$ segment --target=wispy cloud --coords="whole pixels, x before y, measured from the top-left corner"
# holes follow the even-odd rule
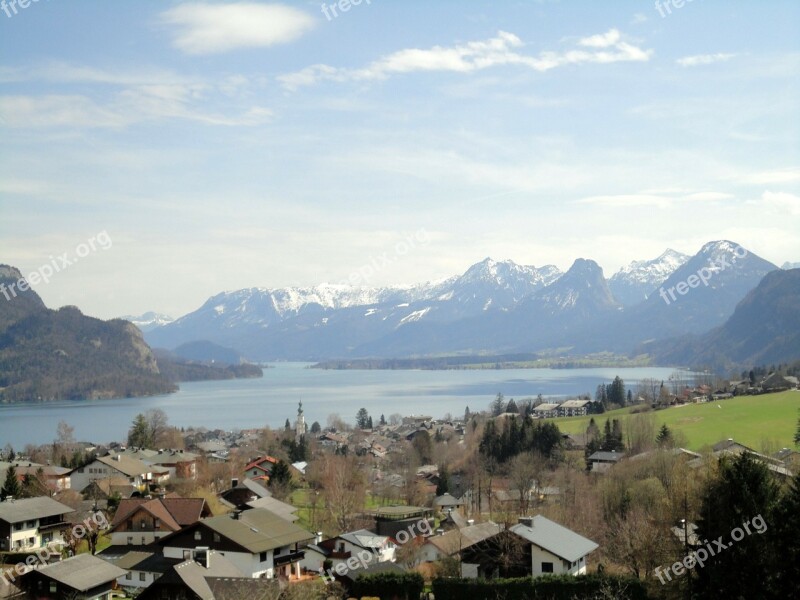
[[[687,193],[686,191],[672,190],[644,190],[644,191],[631,194],[605,195],[587,197],[576,201],[577,204],[591,205],[612,208],[651,207],[664,209],[672,207],[677,203],[698,202],[709,202],[733,198],[731,194],[720,192],[708,191]]]
[[[713,54],[695,55],[683,57],[676,60],[677,64],[684,67],[689,67],[700,66],[727,61],[737,56],[735,53],[717,53]]]
[[[404,49],[385,56],[362,68],[343,68],[322,64],[313,65],[300,71],[279,76],[278,80],[289,90],[312,85],[324,80],[339,82],[382,80],[396,74],[416,72],[443,72],[468,73],[504,65],[522,66],[541,72],[567,65],[576,65],[588,63],[608,63],[628,61],[648,61],[653,50],[645,50],[623,41],[621,33],[614,28],[607,32],[580,39],[576,48],[565,51],[544,51],[535,56],[524,54],[521,50],[525,45],[519,37],[512,33],[501,31],[493,38],[448,47],[436,46],[429,49]]]
[[[192,55],[204,55],[228,52],[236,49],[264,47],[291,42],[300,37],[314,26],[315,20],[303,11],[279,4],[262,4],[245,2],[217,5],[201,3],[185,3],[168,10],[161,14],[163,22],[176,28],[172,44],[184,53]]]

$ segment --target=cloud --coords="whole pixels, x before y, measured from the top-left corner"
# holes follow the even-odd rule
[[[520,52],[525,44],[513,33],[499,31],[496,37],[481,41],[474,41],[449,47],[437,46],[427,49],[404,49],[385,56],[362,68],[351,69],[335,67],[324,64],[312,65],[300,71],[279,76],[278,80],[288,89],[293,90],[303,86],[309,86],[324,80],[339,82],[384,80],[392,75],[416,72],[442,72],[469,73],[498,66],[509,65],[523,66],[541,73],[560,66],[593,63],[607,63],[629,61],[647,61],[652,53],[622,41],[620,32],[613,28],[607,32],[578,40],[578,48],[562,52],[546,51],[534,56]]]
[[[631,21],[631,24],[637,25],[648,21],[648,17],[645,14],[641,13],[636,13],[633,17]]]
[[[173,45],[184,53],[192,55],[204,55],[222,53],[244,48],[266,47],[290,42],[300,37],[314,26],[314,19],[300,10],[278,4],[263,4],[240,2],[231,4],[217,5],[198,3],[181,4],[160,14],[163,22],[176,27]]]
[[[800,216],[800,197],[791,193],[781,192],[764,191],[759,202],[754,203],[773,209],[778,212],[794,216]]]
[[[800,167],[789,167],[789,168],[766,171],[754,172],[738,176],[737,179],[743,183],[754,185],[765,185],[782,184],[800,182]]]
[[[683,57],[676,60],[676,63],[684,67],[702,66],[714,63],[727,61],[736,56],[734,53],[717,53],[715,54],[695,55]]]
[[[686,202],[709,202],[734,198],[731,194],[711,191],[697,192],[690,193],[685,190],[673,189],[675,190],[645,190],[634,194],[602,195],[588,197],[575,201],[579,204],[592,205],[611,208],[652,207],[663,209],[674,207],[677,203]]]

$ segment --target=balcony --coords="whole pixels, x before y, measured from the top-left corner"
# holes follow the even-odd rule
[[[274,557],[273,562],[275,567],[278,567],[297,562],[304,558],[304,551],[298,551],[286,554],[282,554]]]

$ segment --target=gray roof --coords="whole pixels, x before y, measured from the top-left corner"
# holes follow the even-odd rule
[[[624,454],[622,453],[603,451],[597,451],[587,458],[590,460],[607,461],[617,461],[624,457]]]
[[[207,579],[212,578],[243,578],[247,576],[222,555],[214,551],[209,551],[209,569],[192,559],[180,563],[174,566],[174,571],[183,582],[202,600],[215,600],[215,595],[210,588]]]
[[[241,513],[237,520],[228,515],[224,515],[202,520],[200,523],[217,532],[222,536],[245,548],[252,553],[258,553],[293,544],[313,539],[313,534],[270,511],[263,509],[251,509]]]
[[[383,548],[390,539],[386,536],[379,535],[366,529],[362,529],[356,531],[344,533],[338,536],[339,538],[359,547],[367,549],[372,548]]]
[[[598,548],[598,544],[538,514],[533,520],[533,528],[520,523],[511,527],[511,531],[530,542],[570,562],[575,562]]]
[[[501,526],[492,522],[487,522],[470,526],[457,530],[452,530],[441,535],[431,537],[427,538],[425,542],[433,545],[442,552],[448,555],[452,555],[497,534],[502,530]]]
[[[34,497],[36,498],[17,499],[0,503],[0,520],[10,523],[16,523],[28,520],[32,520],[70,513],[75,511],[70,507],[47,497]]]
[[[290,522],[294,522],[298,520],[299,516],[295,514],[298,510],[298,508],[271,497],[267,497],[265,498],[261,498],[245,503],[250,507],[256,509],[265,509],[270,511]]]
[[[39,573],[78,591],[87,591],[96,587],[108,584],[125,575],[126,571],[102,559],[90,554],[80,554],[75,556],[39,569]]]
[[[561,404],[561,408],[582,408],[589,404],[589,401],[583,400],[568,400]]]

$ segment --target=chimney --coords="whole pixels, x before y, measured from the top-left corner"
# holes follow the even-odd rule
[[[239,483],[239,479],[237,478],[232,478],[231,481],[231,486],[232,488],[236,488],[237,487]]]
[[[232,513],[232,518],[235,520],[239,520],[241,515],[242,510],[234,510]]]
[[[121,455],[117,454],[114,458],[115,461],[120,462],[121,460]]]
[[[474,525],[475,524],[475,520],[473,519],[468,519],[467,521],[467,525],[470,526]]]
[[[528,527],[533,527],[533,517],[519,517],[518,522]]]
[[[321,531],[317,531],[314,538],[314,544],[316,545],[321,543],[323,539],[323,532]]]
[[[198,547],[195,551],[195,561],[208,570],[210,567],[210,555],[211,553],[209,547]]]

